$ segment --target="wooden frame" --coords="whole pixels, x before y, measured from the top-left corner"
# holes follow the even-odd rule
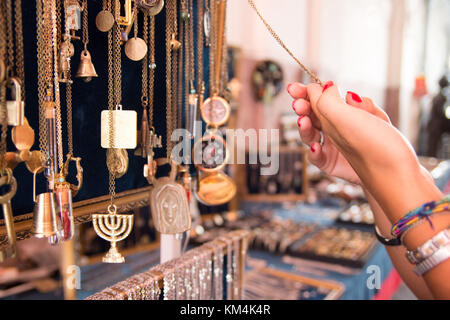
[[[107,207],[110,202],[110,196],[108,195],[73,203],[73,208],[75,225],[82,224],[91,221],[92,214],[98,214],[107,213]],[[148,186],[143,188],[135,189],[122,192],[116,195],[115,204],[117,207],[119,213],[120,213],[147,206],[149,205],[149,193],[152,187]],[[33,213],[30,213],[14,217],[14,223],[16,232],[17,240],[23,240],[32,236],[31,232],[33,217]],[[0,246],[7,245],[7,240],[5,222],[2,218],[0,221]]]

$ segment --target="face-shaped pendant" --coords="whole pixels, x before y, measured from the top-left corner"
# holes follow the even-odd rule
[[[188,202],[185,189],[179,184],[175,182],[172,178],[164,177],[155,181],[155,185],[150,195],[150,200],[152,215],[156,229],[161,233],[166,234],[175,234],[185,232],[191,228],[191,219]]]

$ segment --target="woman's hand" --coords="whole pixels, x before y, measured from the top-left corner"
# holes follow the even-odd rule
[[[417,158],[409,143],[404,138],[389,122],[385,114],[368,99],[363,99],[359,102],[357,96],[353,97],[350,92],[347,96],[347,102],[354,99],[350,105],[340,96],[337,86],[332,83],[327,83],[323,88],[315,83],[305,86],[298,84],[290,85],[289,92],[297,99],[294,105],[297,113],[305,118],[300,119],[301,131],[304,141],[312,146],[309,157],[311,161],[329,173],[342,176],[355,182],[362,182],[368,190],[377,200],[391,221],[395,222],[407,212],[419,206],[425,202],[439,199],[442,195],[432,182],[423,174]],[[319,143],[320,135],[319,130],[323,131],[326,136],[323,151]],[[350,173],[348,165],[351,166],[359,179]]]
[[[294,83],[288,86],[288,93],[295,99],[293,103],[293,109],[299,116],[298,125],[300,134],[303,142],[310,146],[310,150],[308,154],[309,161],[328,175],[334,176],[356,184],[361,184],[361,180],[345,158],[331,141],[331,140],[325,136],[323,146],[316,142],[320,140],[320,131],[321,125],[319,120],[313,114],[309,101],[303,98],[306,87],[299,83]],[[358,95],[352,92],[348,92],[346,96],[346,102],[352,106],[364,110],[389,123],[391,123],[387,115],[382,109],[375,105],[371,99],[367,98],[362,98]]]

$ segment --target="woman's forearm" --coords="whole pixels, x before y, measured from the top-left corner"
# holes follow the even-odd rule
[[[414,266],[409,263],[405,256],[407,250],[402,246],[385,246],[386,250],[388,253],[395,268],[409,289],[420,299],[434,299],[427,285],[422,277],[419,277],[413,272]],[[392,225],[377,202],[369,192],[365,189],[365,193],[374,215],[375,222],[383,237],[389,238],[391,227]]]

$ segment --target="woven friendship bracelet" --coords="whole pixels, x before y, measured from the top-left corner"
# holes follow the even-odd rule
[[[404,232],[423,219],[426,219],[432,228],[434,227],[430,218],[431,214],[439,213],[445,211],[450,210],[450,195],[448,195],[441,200],[429,202],[424,204],[416,209],[411,211],[402,218],[395,224],[393,226],[391,230],[391,234],[396,237],[400,237]]]

